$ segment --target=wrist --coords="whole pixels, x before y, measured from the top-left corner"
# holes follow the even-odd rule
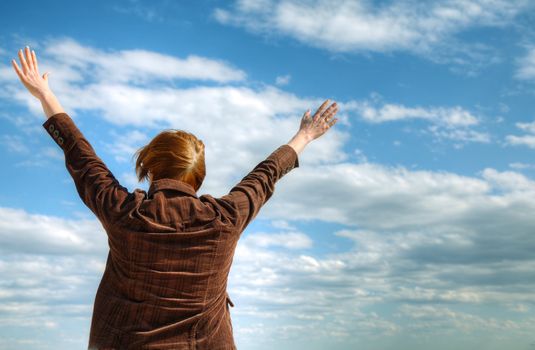
[[[310,141],[309,142],[309,137],[305,134],[301,132],[297,132],[287,144],[293,148],[296,152],[298,154],[305,148]]]
[[[55,98],[55,96],[51,90],[49,89],[45,89],[47,90],[40,91],[37,93],[38,97],[38,99],[42,102],[48,101]]]
[[[43,109],[44,112],[47,118],[59,113],[64,113],[64,111],[58,100],[54,94],[50,90],[46,90],[41,94],[42,98],[40,99]]]
[[[307,144],[314,140],[313,139],[311,136],[306,133],[302,131],[298,131],[296,135],[295,134],[294,139],[298,139],[300,141],[305,143],[306,144]]]

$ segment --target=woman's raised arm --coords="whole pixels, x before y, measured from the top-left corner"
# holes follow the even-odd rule
[[[105,227],[115,221],[121,214],[127,200],[132,197],[127,188],[122,186],[95,151],[89,142],[70,117],[63,109],[57,99],[48,86],[48,72],[41,76],[39,72],[35,52],[25,47],[26,58],[20,49],[19,54],[21,69],[13,59],[12,63],[21,81],[31,94],[40,100],[47,118],[42,125],[64,153],[66,167],[73,180],[79,195],[83,202],[97,217]]]
[[[298,131],[294,137],[286,144],[280,146],[264,160],[255,166],[253,170],[231,189],[227,195],[216,199],[220,209],[226,217],[232,218],[238,235],[240,235],[250,222],[256,217],[260,210],[271,197],[275,190],[275,184],[286,174],[293,169],[299,167],[298,155],[308,143],[324,134],[330,127],[336,123],[337,118],[332,119],[338,110],[337,103],[327,107],[330,100],[326,100],[318,109],[312,118],[309,110],[304,114]]]

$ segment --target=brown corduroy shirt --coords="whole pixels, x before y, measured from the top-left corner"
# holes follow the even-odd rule
[[[99,157],[67,113],[58,113],[47,119],[43,126],[63,150],[67,169],[74,181],[79,196],[100,221],[107,234],[109,249],[105,270],[95,297],[88,349],[235,349],[229,305],[234,306],[226,290],[228,277],[238,239],[243,231],[274,192],[276,182],[288,172],[299,165],[297,152],[287,144],[282,145],[261,162],[226,195],[217,199],[207,194],[198,197],[192,185],[173,179],[161,179],[152,182],[148,191],[137,189],[131,192],[121,185]]]

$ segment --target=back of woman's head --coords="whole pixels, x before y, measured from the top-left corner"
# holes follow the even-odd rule
[[[205,164],[204,143],[189,132],[173,129],[168,129],[161,132],[151,140],[149,144],[137,150],[134,156],[137,156],[136,165],[136,172],[138,180],[141,182],[145,180],[153,181],[165,178],[176,179],[188,183],[197,191],[200,187],[206,175]]]

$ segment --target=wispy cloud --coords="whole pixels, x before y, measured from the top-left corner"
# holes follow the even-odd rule
[[[276,85],[281,86],[288,85],[291,79],[291,75],[287,74],[288,75],[278,76],[276,78]]]
[[[215,19],[221,23],[243,27],[253,32],[268,35],[277,34],[291,37],[308,45],[336,52],[379,52],[406,51],[441,61],[457,64],[469,64],[483,59],[489,63],[488,47],[480,43],[466,44],[456,39],[456,35],[474,28],[503,26],[511,23],[514,17],[529,6],[529,1],[481,0],[474,1],[458,0],[423,2],[408,0],[375,4],[369,1],[327,0],[312,1],[278,0],[241,0],[226,8],[217,8],[213,14]]]
[[[414,120],[421,120],[430,124],[426,131],[436,138],[451,140],[462,142],[475,142],[486,143],[490,142],[490,134],[473,129],[481,123],[480,118],[469,111],[459,106],[447,107],[422,107],[418,106],[414,107],[409,107],[399,104],[385,103],[379,98],[375,97],[369,100],[357,101],[350,101],[344,106],[349,109],[357,111],[363,120],[369,123],[375,124]]]
[[[99,223],[92,220],[86,222],[49,217],[44,215],[30,214],[21,209],[0,208],[0,230],[1,250],[6,253],[55,254],[89,254],[102,253],[106,251],[106,244],[105,233]]]
[[[283,247],[289,249],[312,248],[313,241],[305,234],[300,232],[276,233],[271,232],[269,233],[261,233],[259,232],[249,238],[249,242],[254,245],[260,247],[264,247],[276,246]]]
[[[484,332],[509,329],[519,336],[533,326],[533,319],[527,316],[511,324],[499,316],[494,322],[479,314],[457,310],[467,305],[495,305],[503,311],[511,309],[511,304],[529,304],[535,301],[529,291],[535,282],[530,271],[535,265],[531,252],[535,247],[535,241],[529,232],[535,225],[531,213],[535,206],[535,183],[520,174],[486,169],[477,177],[464,177],[449,173],[418,171],[367,164],[342,164],[301,172],[298,177],[285,179],[274,202],[268,203],[263,214],[271,219],[308,220],[319,218],[356,228],[324,232],[327,241],[348,240],[354,244],[343,251],[321,256],[306,250],[306,244],[299,250],[277,250],[259,244],[255,232],[246,235],[239,243],[231,276],[230,294],[241,307],[241,315],[253,315],[266,321],[269,333],[279,324],[309,317],[307,324],[295,331],[302,335],[314,328],[324,336],[338,330],[338,337],[344,338],[357,333],[365,337],[371,334],[388,336],[406,334],[415,331],[437,336],[462,330]],[[364,310],[392,304],[398,305],[393,315],[378,315]],[[314,195],[307,188],[320,188],[327,180],[330,184],[329,188]],[[337,205],[342,197],[344,206]],[[437,311],[430,321],[430,313]]]
[[[115,155],[116,162],[129,162],[132,160],[131,156],[135,153],[140,145],[145,144],[149,142],[149,138],[147,134],[139,130],[133,130],[125,132],[118,132],[113,129],[110,133],[110,139],[114,141],[106,144],[111,153]]]
[[[4,149],[5,148],[10,152],[21,153],[26,154],[24,153],[29,153],[29,149],[25,143],[23,138],[17,135],[2,134],[1,136],[0,134],[0,144],[2,144]]]
[[[441,124],[448,127],[469,126],[478,124],[479,120],[469,112],[458,106],[449,108],[437,107],[426,108],[418,107],[407,107],[402,105],[390,104],[385,104],[377,108],[368,102],[364,102],[356,107],[360,110],[362,117],[367,121],[374,123],[380,123],[392,121],[412,119],[424,119],[436,124]]]
[[[526,132],[526,134],[520,136],[516,135],[506,135],[506,142],[511,145],[521,145],[526,146],[530,148],[535,148],[535,121],[530,123],[516,123],[516,127]]]
[[[535,47],[530,47],[527,51],[526,55],[518,60],[518,65],[515,77],[522,80],[531,80],[535,79]]]
[[[530,169],[535,169],[535,164],[525,163],[517,162],[513,162],[515,163],[510,163],[509,166],[510,168],[519,170]]]
[[[68,82],[74,82],[82,80],[94,80],[99,81],[104,80],[108,82],[141,84],[160,80],[169,81],[176,79],[211,81],[224,83],[243,80],[247,77],[243,71],[233,67],[229,64],[217,59],[212,59],[195,55],[190,55],[184,59],[155,52],[138,49],[124,50],[115,52],[102,50],[97,48],[85,46],[69,38],[49,40],[44,46],[42,54],[46,55],[52,65],[46,64],[41,71],[51,70],[59,78]],[[57,71],[58,65],[61,70]]]
[[[147,4],[143,4],[141,0],[129,0],[119,5],[113,5],[112,8],[116,12],[124,14],[131,14],[149,22],[160,22],[164,21],[164,17],[162,15],[157,9],[156,7],[147,6]]]

